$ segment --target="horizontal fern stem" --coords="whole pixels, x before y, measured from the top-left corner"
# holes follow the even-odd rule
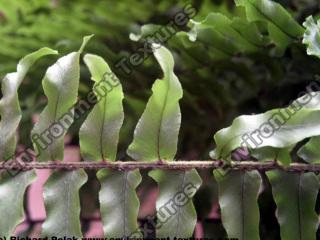
[[[227,164],[220,160],[191,160],[189,161],[169,161],[171,162],[163,161],[152,162],[138,161],[129,161],[125,162],[121,161],[110,162],[112,161],[90,162],[64,162],[60,161],[52,162],[36,162],[22,163],[17,161],[10,164],[7,162],[0,163],[0,169],[17,169],[26,171],[33,169],[62,169],[66,170],[83,169],[114,169],[123,170],[146,169],[156,169],[179,170],[183,170],[195,168],[200,169],[220,169],[243,170],[262,170],[264,171],[278,169],[286,171],[299,172],[320,172],[320,164],[315,164],[293,163],[288,166],[283,166],[274,161],[263,162],[249,161],[233,161]]]

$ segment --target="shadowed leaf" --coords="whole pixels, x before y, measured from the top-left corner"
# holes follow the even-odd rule
[[[87,175],[83,169],[79,170],[71,171],[55,171],[48,179],[44,187],[44,198],[47,216],[45,221],[42,226],[42,236],[45,237],[78,237],[78,238],[82,237],[80,222],[80,210],[79,189],[87,180]]]
[[[0,184],[0,213],[3,215],[0,219],[0,232],[2,236],[9,238],[13,235],[15,228],[23,221],[24,211],[23,204],[24,196],[26,189],[36,178],[36,174],[34,170],[25,172],[21,172],[14,176],[12,176],[6,172],[1,173]]]
[[[277,210],[276,214],[280,225],[281,237],[283,239],[297,240],[316,239],[316,234],[319,223],[318,221],[318,217],[315,211],[316,200],[319,189],[319,183],[315,173],[297,173],[285,172],[277,170],[267,172],[267,175],[271,183],[273,196],[277,206]]]
[[[273,41],[278,47],[280,52],[281,52],[291,43],[295,40],[298,40],[299,37],[302,37],[304,31],[303,27],[299,25],[286,9],[282,7],[279,3],[269,0],[235,0],[237,6],[243,6],[245,9],[247,18],[249,22],[260,21],[267,23],[268,30],[270,37]]]
[[[220,171],[215,170],[214,175],[219,187],[219,202],[221,210],[221,216],[223,225],[227,232],[229,238],[236,238],[240,240],[255,239],[260,239],[259,234],[259,219],[258,196],[261,183],[261,177],[257,171],[232,171],[222,175]]]
[[[320,137],[318,136],[314,137],[312,137],[305,145],[300,148],[297,154],[304,160],[309,163],[313,164],[317,164],[320,163]]]

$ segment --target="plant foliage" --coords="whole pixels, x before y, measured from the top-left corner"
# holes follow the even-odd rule
[[[235,101],[232,92],[222,90],[234,83],[234,76],[225,76],[222,82],[217,80],[225,70],[231,68],[245,80],[239,88],[249,87],[253,95],[259,91],[259,83],[252,76],[261,70],[254,62],[258,59],[265,66],[272,59],[266,74],[273,76],[288,70],[273,70],[281,57],[287,61],[286,50],[302,56],[301,50],[306,45],[308,54],[320,58],[319,25],[309,16],[302,27],[287,10],[278,3],[268,0],[236,0],[237,16],[231,17],[230,11],[208,13],[204,20],[190,20],[188,29],[182,29],[164,44],[168,47],[152,43],[152,52],[162,71],[162,78],[155,79],[148,102],[127,101],[132,105],[143,110],[134,132],[132,141],[126,152],[133,160],[159,163],[176,161],[181,121],[182,96],[188,99],[191,108],[195,98],[189,91],[198,80],[196,88],[206,93],[213,103],[210,108],[218,107],[220,99],[227,99],[230,106],[245,102],[252,96],[242,95]],[[218,199],[221,210],[222,223],[228,237],[242,239],[260,239],[260,225],[259,198],[268,182],[272,192],[272,198],[276,205],[276,215],[282,239],[316,239],[316,233],[319,223],[315,209],[319,186],[319,177],[314,173],[287,172],[279,170],[270,170],[265,173],[257,170],[229,170],[228,167],[236,151],[246,150],[250,158],[259,161],[273,160],[275,164],[299,163],[314,164],[319,162],[319,91],[309,89],[287,107],[278,106],[262,113],[240,116],[234,119],[230,126],[214,133],[215,147],[210,157],[224,162],[224,169],[215,169],[213,174],[218,186]],[[48,101],[31,133],[38,161],[64,161],[64,138],[75,118],[80,85],[80,59],[86,45],[92,36],[86,36],[79,50],[60,57],[46,72],[41,84]],[[82,160],[95,162],[116,161],[121,128],[126,128],[123,101],[126,95],[119,80],[103,58],[93,54],[85,54],[84,61],[94,82],[91,93],[92,107],[81,126],[79,133],[80,148]],[[159,192],[156,204],[156,237],[162,238],[169,237],[189,238],[193,236],[198,214],[192,201],[203,182],[196,169],[163,170],[155,169],[148,174],[157,184]],[[96,173],[101,187],[99,194],[100,209],[104,234],[108,238],[142,237],[143,233],[138,225],[139,199],[136,191],[142,180],[140,170],[112,170],[102,169]],[[83,237],[80,220],[81,209],[79,191],[89,178],[83,169],[69,171],[54,170],[44,186],[44,198],[47,216],[42,226],[42,236],[73,237]],[[0,102],[0,157],[2,161],[14,158],[17,145],[16,134],[22,115],[19,103],[18,90],[30,67],[41,57],[58,53],[48,48],[43,48],[28,55],[19,62],[16,72],[7,74],[2,81],[2,98]],[[23,199],[26,189],[36,178],[35,170],[29,170],[13,176],[1,171],[0,186],[0,213],[7,218],[0,219],[0,234],[10,237],[23,217]],[[140,31],[132,31],[131,40],[145,41],[147,37],[161,29],[159,24],[144,25]],[[36,30],[32,27],[19,29],[20,34],[32,35]],[[148,19],[147,13],[133,13],[118,23],[130,21],[132,15],[142,14],[142,19]],[[44,33],[43,38],[52,36],[46,24],[40,28]],[[253,132],[261,143],[249,145]],[[192,71],[197,78],[190,80],[183,71]],[[203,64],[210,64],[218,69],[200,69]],[[211,82],[212,90],[202,85],[201,80]],[[66,118],[61,132],[57,123]],[[88,30],[92,27],[84,22],[81,27]],[[79,9],[89,7],[82,0]],[[117,5],[115,13],[123,10],[122,5]],[[218,117],[225,106],[221,106],[216,112]],[[289,75],[300,75],[291,69]],[[147,67],[153,71],[155,65],[151,64]],[[9,41],[4,41],[4,46],[10,46]],[[277,86],[276,79],[270,85]],[[175,54],[179,49],[181,54]],[[103,97],[100,90],[104,90]]]

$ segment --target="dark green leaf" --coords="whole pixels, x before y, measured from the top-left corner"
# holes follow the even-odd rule
[[[219,187],[219,202],[221,210],[221,215],[223,224],[227,232],[229,238],[235,238],[240,240],[255,239],[260,239],[259,234],[259,219],[258,196],[261,183],[261,177],[257,171],[233,171],[223,174],[221,170],[215,170],[214,175]]]
[[[247,19],[251,22],[258,21],[266,22],[267,24],[270,37],[274,42],[280,49],[282,51],[294,40],[296,40],[300,37],[302,37],[304,31],[303,27],[298,24],[286,9],[282,7],[279,3],[269,0],[235,0],[237,6],[241,6],[245,7]]]
[[[306,161],[312,164],[316,164],[320,163],[320,137],[318,136],[314,137],[312,137],[306,144],[299,149],[298,154],[298,155]]]
[[[299,173],[285,172],[277,170],[267,172],[267,174],[272,186],[272,192],[277,206],[277,210],[276,214],[280,225],[281,235],[281,239],[299,240],[312,239],[316,240],[316,232],[319,224],[317,215],[315,211],[316,200],[319,189],[319,183],[315,173]]]

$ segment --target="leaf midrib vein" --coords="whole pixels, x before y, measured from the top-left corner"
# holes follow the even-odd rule
[[[125,176],[124,180],[123,193],[124,198],[123,203],[124,205],[123,210],[124,208],[123,213],[123,232],[124,237],[127,237],[129,237],[125,235],[127,235],[127,225],[126,227],[127,223],[126,219],[127,205],[127,185],[128,177],[128,173],[129,172],[125,171]]]
[[[69,187],[70,185],[69,183],[68,185],[66,180],[65,179],[64,184],[67,190],[66,193],[67,197],[66,195],[67,200],[67,204],[66,208],[67,206],[66,212],[69,212],[70,206],[70,191]],[[65,228],[65,232],[68,229],[72,229],[70,228],[69,228],[69,224],[70,224],[69,220],[69,216],[72,216],[69,214],[67,214],[68,217],[66,219],[66,225],[64,225],[68,227]],[[69,181],[68,182],[73,182],[72,181],[72,177],[73,173],[72,171],[71,174],[70,179],[71,181]],[[66,232],[65,233],[65,236],[67,236],[67,232]]]
[[[300,204],[301,198],[301,173],[299,173],[298,188],[297,196],[298,204],[297,202],[298,208],[298,218],[299,230],[298,228],[299,234],[299,239],[302,240],[301,224],[301,208]]]
[[[58,91],[57,100],[55,104],[55,108],[54,110],[52,123],[53,125],[56,121],[58,105],[59,105],[61,93],[61,87],[62,89],[61,83],[58,87]],[[53,141],[50,145],[49,143],[49,152],[51,160],[52,161],[54,161],[54,159],[52,151],[52,145],[54,141],[54,138]],[[60,62],[58,60],[57,65],[57,67],[60,69],[62,69]],[[60,71],[57,71],[59,76],[60,78],[61,76],[61,75]],[[49,99],[48,100],[49,102]]]
[[[177,224],[175,237],[178,237],[180,222],[180,216],[181,208],[182,207],[178,206],[177,213]],[[185,179],[186,171],[184,171],[182,177],[182,181],[180,187],[181,191],[183,191],[183,187],[185,182]]]
[[[106,110],[106,105],[105,107],[107,100],[106,102],[106,97],[104,97],[103,104],[103,111],[102,124],[100,134],[100,153],[103,161],[104,159],[105,161],[105,157],[103,151],[103,146],[104,130],[104,126]]]
[[[242,221],[242,239],[244,240],[245,238],[244,239],[245,225],[245,212],[244,207],[245,201],[244,203],[245,199],[243,198],[245,198],[244,194],[245,182],[245,178],[246,172],[244,172],[242,177],[241,190],[241,205]]]
[[[160,150],[160,138],[162,126],[164,112],[167,104],[169,91],[170,91],[170,76],[166,76],[168,77],[168,81],[167,90],[165,94],[164,104],[163,105],[161,110],[159,126],[158,130],[157,141],[157,150],[158,160],[163,160],[161,159]]]

